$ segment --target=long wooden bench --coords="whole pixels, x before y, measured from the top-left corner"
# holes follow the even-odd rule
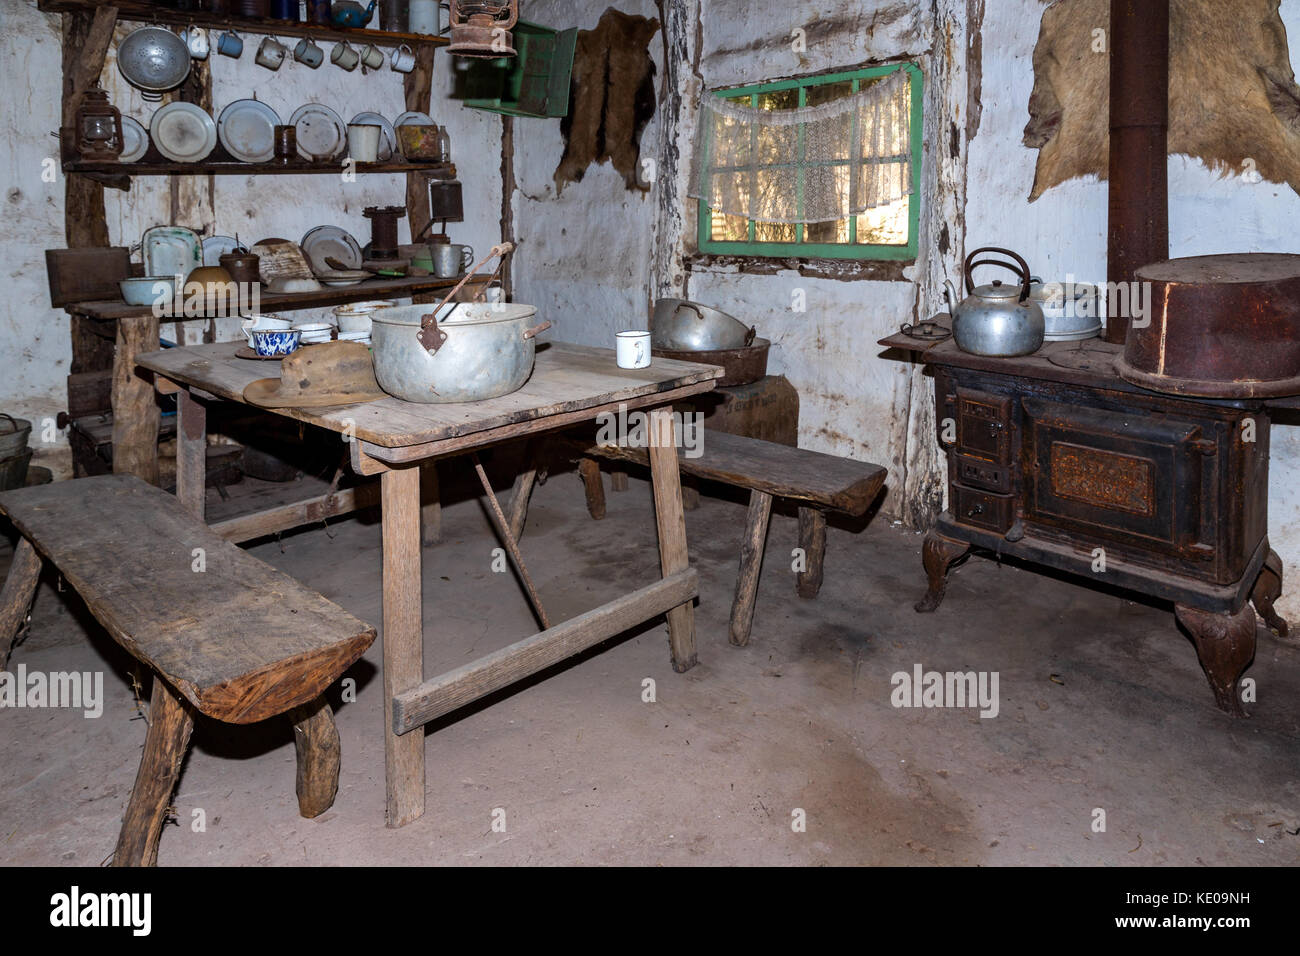
[[[799,546],[804,550],[804,569],[796,574],[796,592],[803,598],[817,597],[823,581],[827,512],[839,512],[856,517],[866,513],[884,484],[887,470],[881,466],[709,429],[704,437],[700,457],[687,457],[683,448],[677,450],[682,473],[751,490],[747,526],[742,540],[739,572],[730,616],[729,641],[739,647],[749,642],[766,537],[774,498],[790,499],[798,504]],[[616,445],[602,445],[586,441],[568,445],[580,455],[579,472],[584,484],[589,512],[596,520],[605,516],[605,499],[598,459],[646,465],[648,457],[646,448]]]
[[[4,665],[33,598],[43,558],[55,566],[114,640],[154,672],[147,739],[114,854],[114,866],[155,865],[161,829],[188,745],[196,713],[237,725],[288,714],[295,727],[299,813],[310,818],[327,810],[337,793],[340,747],[332,711],[322,693],[374,642],[375,630],[315,592],[233,545],[183,509],[177,499],[131,475],[107,475],[0,493],[0,508],[22,535],[0,602],[0,666]]]

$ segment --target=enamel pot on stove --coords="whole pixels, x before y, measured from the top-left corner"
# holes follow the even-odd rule
[[[963,271],[967,297],[959,302],[957,290],[945,279],[945,292],[950,302],[954,341],[961,350],[974,354],[992,357],[1011,357],[1032,354],[1044,343],[1045,324],[1042,308],[1030,298],[1030,270],[1024,259],[1010,250],[992,247],[983,247],[972,251],[965,261]],[[1013,285],[997,279],[986,285],[974,287],[972,275],[974,268],[982,265],[998,265],[1015,273],[1020,281]],[[975,259],[981,253],[992,253],[1014,260],[1014,264],[1000,259]]]

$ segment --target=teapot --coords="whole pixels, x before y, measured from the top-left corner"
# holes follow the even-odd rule
[[[1024,259],[1012,251],[994,247],[982,247],[970,253],[964,262],[963,271],[967,297],[958,303],[958,293],[950,281],[945,280],[945,292],[951,307],[953,339],[961,351],[989,357],[1011,357],[1032,354],[1044,343],[1045,321],[1041,306],[1030,298],[1030,270]],[[998,279],[987,285],[973,287],[972,269],[982,265],[998,265],[1016,273],[1020,280],[1016,285],[1009,285]],[[980,253],[992,253],[1015,260],[1015,264],[997,259],[975,260]]]
[[[331,17],[335,25],[340,27],[359,28],[368,23],[373,15],[376,5],[376,0],[371,0],[368,7],[363,7],[355,0],[336,0],[332,5]]]

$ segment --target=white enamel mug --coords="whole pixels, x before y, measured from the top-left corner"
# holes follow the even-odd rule
[[[391,66],[394,71],[402,73],[409,73],[413,71],[415,64],[415,55],[409,46],[403,44],[393,51],[391,58]]]
[[[208,58],[210,49],[208,35],[206,29],[194,26],[190,26],[181,32],[181,38],[185,43],[192,58],[202,60]]]
[[[645,368],[651,366],[651,344],[649,331],[627,330],[616,333],[616,356],[617,364],[620,368],[633,369]]]

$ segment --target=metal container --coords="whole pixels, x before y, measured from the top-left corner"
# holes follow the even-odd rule
[[[729,349],[741,348],[753,343],[756,333],[754,327],[748,327],[727,313],[692,301],[673,298],[663,298],[656,301],[651,326],[653,348],[686,351]]]
[[[548,321],[535,326],[536,307],[519,304],[453,303],[440,308],[429,338],[437,347],[428,351],[418,339],[424,317],[432,313],[434,305],[416,305],[383,309],[372,312],[372,347],[376,377],[382,390],[402,400],[421,403],[443,403],[479,401],[505,395],[522,388],[532,372],[535,355],[535,336],[550,326]]]
[[[700,350],[682,350],[651,348],[653,356],[724,367],[724,375],[714,382],[715,387],[728,387],[749,384],[766,376],[770,339],[756,338],[752,344],[734,349]]]
[[[0,413],[0,459],[6,459],[19,454],[26,448],[32,427],[31,421]]]
[[[178,86],[188,77],[191,67],[191,55],[185,41],[171,31],[157,27],[143,27],[132,32],[118,45],[117,62],[119,70],[128,83],[144,92],[146,99],[158,99],[162,93]]]
[[[1044,316],[1045,330],[1044,341],[1079,341],[1098,336],[1102,329],[1097,285],[1085,283],[1065,283],[1057,282],[1045,283],[1037,277],[1032,277],[1030,287],[1030,299],[1038,304]]]
[[[260,282],[260,256],[241,247],[219,256],[220,267],[226,269],[234,282],[252,287]]]
[[[0,460],[0,491],[6,491],[25,486],[28,474],[29,464],[33,454],[33,450],[29,448],[22,452]]]
[[[969,296],[957,302],[957,292],[950,282],[945,282],[945,290],[952,304],[952,324],[954,341],[962,351],[989,357],[1011,357],[1031,354],[1043,346],[1045,323],[1041,308],[1030,299],[1030,272],[1025,260],[1012,251],[993,247],[982,247],[970,253],[964,262],[964,282]],[[998,265],[1017,273],[1020,283],[1008,285],[999,280],[979,287],[973,287],[973,269],[981,265]],[[995,253],[1015,260],[1016,265],[996,259],[976,260],[976,256],[986,252]]]
[[[1172,259],[1143,266],[1136,273],[1139,282],[1150,285],[1139,294],[1149,308],[1149,315],[1133,317],[1122,357],[1117,363],[1118,374],[1130,383],[1160,392],[1210,398],[1261,398],[1300,394],[1300,254],[1249,253]]]

